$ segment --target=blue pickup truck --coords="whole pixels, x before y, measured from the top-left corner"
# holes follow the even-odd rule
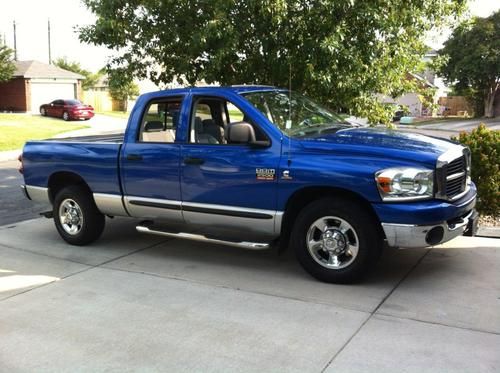
[[[140,96],[130,115],[125,134],[27,142],[21,160],[25,183],[22,187],[28,199],[48,204],[47,217],[53,217],[58,232],[69,244],[86,245],[99,238],[104,229],[105,217],[123,216],[141,219],[136,228],[141,232],[256,249],[293,247],[299,262],[311,275],[323,281],[341,283],[357,281],[374,264],[384,245],[395,247],[426,247],[445,242],[466,232],[474,235],[477,218],[475,210],[476,189],[470,178],[470,153],[467,148],[450,141],[384,129],[352,127],[336,114],[299,94],[268,86],[235,86],[176,89],[156,92]]]

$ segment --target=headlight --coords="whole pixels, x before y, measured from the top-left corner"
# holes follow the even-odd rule
[[[375,174],[375,178],[379,192],[384,201],[416,200],[421,199],[428,199],[433,197],[433,171],[428,169],[406,168],[391,168],[379,171]]]

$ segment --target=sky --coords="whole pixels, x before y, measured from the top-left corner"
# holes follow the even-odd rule
[[[51,23],[51,41],[52,59],[66,57],[71,61],[79,61],[84,68],[92,71],[96,71],[105,66],[108,57],[114,54],[105,48],[80,43],[74,29],[76,25],[92,24],[96,17],[78,0],[0,0],[0,36],[3,40],[4,36],[9,47],[13,48],[13,23],[15,19],[17,32],[17,40],[18,60],[37,60],[48,63],[48,44],[47,23],[49,18]],[[472,15],[484,17],[488,16],[500,8],[500,0],[472,0],[469,5],[469,9]],[[446,40],[450,32],[429,36],[428,41],[430,46],[437,48]]]

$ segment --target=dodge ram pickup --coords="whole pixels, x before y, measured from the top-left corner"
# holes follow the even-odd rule
[[[105,217],[123,216],[140,219],[136,229],[141,232],[255,249],[292,247],[300,264],[313,276],[322,281],[342,283],[357,281],[374,263],[384,246],[409,248],[433,246],[463,234],[473,235],[477,226],[476,189],[470,178],[470,153],[467,148],[450,141],[387,129],[355,127],[348,124],[341,117],[300,94],[268,86],[234,86],[176,89],[150,93],[140,96],[130,115],[125,134],[27,142],[20,157],[24,181],[23,190],[27,198],[48,205],[46,216],[54,219],[56,229],[64,240],[73,245],[86,245],[99,238],[104,229]]]

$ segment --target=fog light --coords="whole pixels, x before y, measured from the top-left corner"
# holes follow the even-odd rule
[[[442,227],[438,226],[433,228],[427,233],[427,234],[425,239],[427,244],[431,245],[435,245],[441,242],[444,236],[444,230]]]

